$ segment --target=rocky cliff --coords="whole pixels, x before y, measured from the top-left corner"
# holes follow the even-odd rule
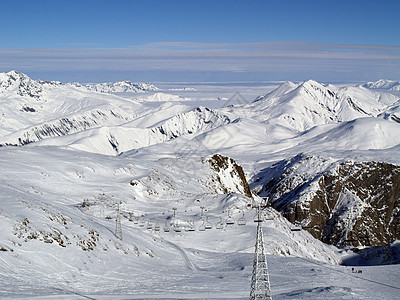
[[[285,217],[293,223],[299,224],[317,238],[327,243],[339,246],[374,246],[385,245],[400,238],[400,166],[387,163],[375,162],[336,161],[329,158],[299,155],[291,159],[279,162],[271,167],[263,170],[253,181],[252,186],[262,196],[269,196],[271,205],[283,213]]]

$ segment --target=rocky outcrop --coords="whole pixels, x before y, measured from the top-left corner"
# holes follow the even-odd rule
[[[158,160],[148,172],[142,176],[137,176],[129,183],[136,198],[145,199],[148,197],[155,197],[161,201],[171,202],[173,198],[182,201],[187,198],[191,202],[200,203],[200,201],[207,201],[216,195],[220,195],[224,194],[227,196],[219,199],[224,203],[218,201],[210,203],[209,210],[213,207],[216,209],[222,205],[229,205],[232,201],[238,197],[230,197],[235,194],[247,197],[239,197],[241,200],[237,200],[236,205],[243,206],[248,205],[252,196],[248,183],[244,175],[242,167],[236,163],[233,159],[219,154],[215,154],[204,158],[192,156],[173,158],[165,158]]]
[[[225,186],[225,193],[233,192],[227,189],[231,186],[232,191],[236,190],[251,198],[252,198],[251,190],[244,174],[242,167],[235,162],[232,158],[227,157],[220,154],[215,154],[207,160],[213,170],[217,173],[216,177],[217,181],[221,183],[221,185]]]
[[[376,246],[385,245],[400,238],[400,166],[379,162],[362,162],[346,161],[338,162],[331,159],[319,157],[307,157],[300,155],[290,160],[281,162],[263,171],[254,180],[252,187],[256,188],[259,194],[263,196],[269,196],[271,205],[283,213],[288,220],[294,223],[299,223],[315,237],[327,243],[339,246]]]

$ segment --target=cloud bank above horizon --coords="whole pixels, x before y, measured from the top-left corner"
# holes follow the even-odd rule
[[[117,48],[108,48],[98,44],[67,43],[58,48],[4,49],[0,49],[0,71],[18,70],[39,79],[48,80],[94,82],[121,80],[146,81],[257,81],[286,80],[299,81],[311,78],[322,81],[359,81],[376,80],[383,77],[387,79],[399,79],[400,61],[400,46],[333,44],[302,42],[223,43],[160,42]]]

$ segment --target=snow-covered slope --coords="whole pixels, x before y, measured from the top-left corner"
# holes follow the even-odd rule
[[[393,147],[400,144],[400,126],[394,122],[378,118],[369,118],[359,118],[351,121],[325,126],[322,128],[314,128],[306,132],[302,136],[303,142],[301,143],[310,145],[309,147],[316,149],[326,147],[338,150],[358,150],[381,149],[385,149]]]
[[[154,283],[167,276],[166,282],[173,282],[183,275],[188,276],[199,271],[199,281],[216,272],[247,277],[251,269],[248,261],[225,262],[220,260],[226,255],[237,260],[244,255],[251,260],[253,248],[256,223],[252,222],[254,212],[249,205],[254,200],[246,195],[246,184],[240,167],[233,160],[223,156],[168,158],[150,160],[144,156],[133,154],[115,157],[65,150],[55,147],[31,147],[27,148],[0,148],[0,165],[3,172],[0,181],[1,208],[0,213],[0,244],[1,252],[0,269],[1,295],[32,295],[61,294],[71,291],[84,294],[95,294],[132,293],[120,290],[127,287],[126,283],[138,293],[158,292],[142,285]],[[294,255],[334,264],[341,261],[335,249],[315,239],[307,232],[292,232],[290,223],[271,208],[265,212],[274,219],[264,225],[267,253],[282,256]],[[118,207],[119,203],[123,236],[121,240],[114,236]],[[225,225],[228,212],[236,220],[234,225]],[[244,216],[247,221],[246,225],[239,226],[236,222]],[[208,222],[212,224],[212,229],[200,230]],[[15,279],[13,285],[8,279],[10,275]],[[217,229],[217,225],[222,219],[221,229]],[[179,290],[175,283],[170,287]],[[213,284],[209,283],[207,288],[212,289]],[[247,286],[247,279],[241,285]]]
[[[78,133],[42,141],[35,145],[50,145],[67,146],[71,148],[85,151],[110,155],[115,155],[129,150],[138,149],[156,144],[165,142],[180,136],[191,135],[209,130],[216,127],[229,123],[231,121],[226,116],[220,115],[214,111],[209,109],[201,107],[185,113],[179,114],[156,126],[148,128],[138,128],[134,126],[135,121],[131,126],[129,122],[123,126],[103,127],[82,131]]]
[[[396,91],[400,91],[400,82],[391,80],[389,80],[381,79],[375,82],[369,82],[363,85],[365,87],[371,89],[384,89]]]

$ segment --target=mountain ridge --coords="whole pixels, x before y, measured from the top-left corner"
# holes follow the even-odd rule
[[[363,87],[365,87],[371,89],[384,89],[394,91],[400,91],[400,81],[389,80],[383,79],[381,79],[375,82],[369,82],[364,84]]]
[[[312,80],[298,84],[286,83],[262,97],[258,97],[249,107],[257,111],[261,112],[260,122],[280,123],[293,130],[302,131],[309,129],[317,125],[349,121],[357,118],[371,116],[375,117],[384,112],[389,106],[394,104],[399,101],[399,97],[392,95],[386,95],[376,94],[365,89],[354,87],[349,87],[339,88],[332,85],[324,85]],[[262,119],[266,112],[269,116],[269,120]]]
[[[128,93],[126,92],[134,93],[154,91],[160,90],[154,84],[148,83],[133,83],[128,80],[123,81],[112,82],[102,83],[88,83],[84,84],[78,83],[69,83],[72,85],[79,87],[84,87],[92,91],[104,93]]]

